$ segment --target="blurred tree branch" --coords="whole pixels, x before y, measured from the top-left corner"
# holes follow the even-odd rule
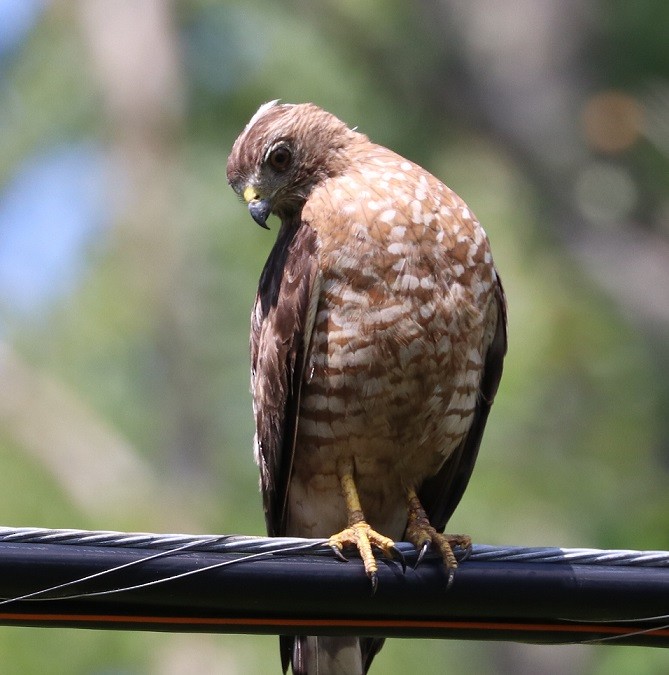
[[[132,514],[137,509],[159,513],[158,498],[161,487],[152,471],[129,445],[78,398],[62,384],[35,370],[26,363],[6,344],[0,342],[0,378],[5,384],[0,389],[0,428],[18,445],[47,468],[72,500],[85,512],[98,520]]]
[[[138,304],[155,309],[153,337],[164,378],[161,411],[165,429],[162,456],[184,477],[190,474],[200,476],[207,471],[207,442],[206,383],[201,379],[202,369],[193,364],[198,358],[198,338],[192,317],[201,300],[193,286],[192,259],[193,239],[189,221],[181,207],[182,151],[185,93],[179,40],[174,20],[173,3],[161,0],[121,0],[111,3],[101,0],[83,0],[77,4],[81,28],[91,56],[98,87],[106,103],[104,107],[110,132],[110,151],[121,171],[125,200],[115,233],[120,264],[129,298],[139,295]]]

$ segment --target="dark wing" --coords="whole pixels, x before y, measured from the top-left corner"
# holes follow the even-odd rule
[[[433,526],[439,531],[443,531],[448,521],[461,499],[469,481],[477,456],[488,415],[502,375],[503,361],[507,347],[506,301],[499,276],[495,293],[498,317],[495,333],[486,355],[477,404],[469,431],[463,440],[435,476],[425,481],[419,491],[419,498]]]
[[[259,466],[267,531],[270,536],[280,536],[284,533],[287,491],[291,475],[303,375],[319,293],[319,279],[315,232],[308,226],[299,222],[283,223],[275,244],[263,269],[252,315],[251,331],[252,388],[256,430],[256,456]]]

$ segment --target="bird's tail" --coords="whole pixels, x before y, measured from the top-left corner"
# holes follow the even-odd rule
[[[285,673],[290,662],[294,675],[365,675],[374,656],[382,646],[384,640],[373,638],[362,638],[347,636],[303,636],[289,637],[281,637],[281,651],[283,668]]]

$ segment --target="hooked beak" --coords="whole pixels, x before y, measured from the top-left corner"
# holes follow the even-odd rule
[[[269,230],[266,221],[271,211],[271,203],[269,199],[261,199],[254,188],[249,186],[243,191],[243,196],[248,205],[248,209],[251,216],[257,224],[264,228]]]

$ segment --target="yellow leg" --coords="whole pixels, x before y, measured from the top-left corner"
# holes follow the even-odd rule
[[[366,573],[372,584],[373,591],[375,591],[378,583],[378,565],[372,550],[372,546],[377,546],[388,558],[397,557],[403,562],[403,556],[396,548],[393,540],[373,530],[365,520],[354,478],[354,466],[351,458],[346,458],[338,463],[337,469],[342,492],[346,506],[348,527],[329,538],[329,545],[340,559],[346,560],[340,551],[346,546],[355,546],[358,550],[362,559]]]
[[[452,535],[439,533],[430,523],[426,513],[414,488],[406,489],[408,516],[408,520],[406,534],[409,541],[419,550],[418,566],[429,546],[433,545],[441,554],[444,564],[449,576],[448,584],[452,583],[454,570],[459,566],[453,552],[453,547],[457,546],[467,551],[471,549],[472,542],[470,537],[466,535]]]

